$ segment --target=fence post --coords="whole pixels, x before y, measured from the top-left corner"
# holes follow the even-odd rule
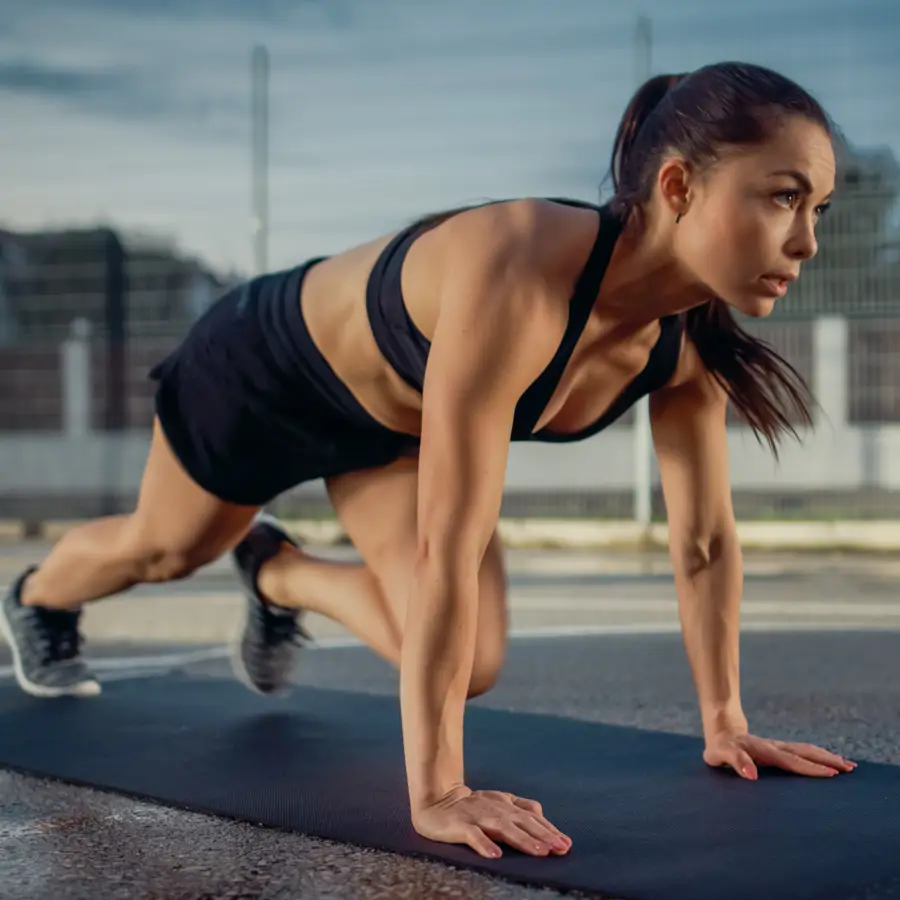
[[[116,233],[106,229],[104,236],[106,363],[105,375],[107,386],[104,426],[105,432],[104,488],[101,498],[101,515],[113,515],[121,512],[121,499],[119,495],[123,466],[123,438],[128,425],[127,344],[128,340],[128,289],[126,271],[126,252]]]
[[[813,391],[819,407],[815,412],[817,426],[825,424],[838,433],[847,429],[849,418],[849,328],[846,317],[829,315],[816,318],[813,327]]]
[[[104,257],[106,349],[106,362],[107,398],[104,419],[104,428],[110,431],[120,431],[127,428],[127,385],[126,381],[127,327],[125,256],[123,246],[114,232],[108,230],[105,234]]]
[[[92,396],[91,371],[91,326],[89,320],[82,318],[77,318],[71,322],[69,336],[61,345],[61,365],[63,408],[62,407],[63,430],[65,437],[77,437],[87,435],[91,429],[91,400]]]
[[[648,536],[652,518],[653,472],[654,453],[649,412],[649,398],[645,396],[638,401],[634,408],[634,422],[633,429],[635,461],[633,492],[633,517],[638,524],[644,536]],[[638,17],[634,40],[634,53],[636,81],[636,87],[641,85],[650,77],[652,68],[653,29],[651,19],[642,15]]]

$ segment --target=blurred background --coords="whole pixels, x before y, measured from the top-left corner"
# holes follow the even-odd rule
[[[464,203],[530,194],[604,200],[612,138],[629,96],[646,77],[732,58],[768,65],[801,82],[823,102],[845,136],[837,198],[820,227],[820,254],[770,319],[747,324],[781,350],[809,381],[820,405],[816,432],[801,446],[786,444],[779,464],[737,421],[731,427],[731,461],[737,514],[740,519],[900,519],[900,58],[900,7],[895,0],[707,0],[626,2],[526,0],[256,0],[42,0],[0,7],[0,98],[3,189],[0,207],[0,518],[38,523],[127,510],[134,501],[149,440],[153,389],[146,373],[225,287],[260,270],[284,268],[396,229],[422,213]],[[583,445],[513,447],[504,502],[505,515],[661,519],[664,510],[637,411]],[[328,516],[321,484],[281,496],[274,505],[285,516]]]

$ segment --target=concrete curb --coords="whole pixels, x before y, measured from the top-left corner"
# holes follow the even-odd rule
[[[26,528],[24,523],[16,520],[0,520],[0,541],[6,542],[13,541],[20,541],[24,539],[26,535]]]
[[[883,521],[785,522],[739,522],[737,528],[742,547],[749,550],[797,551],[802,550],[831,551],[900,552],[900,520]],[[500,533],[508,545],[522,547],[563,547],[573,549],[668,549],[668,528],[665,523],[653,523],[645,533],[638,524],[630,520],[612,521],[526,519],[501,521]]]
[[[743,548],[749,550],[899,553],[900,549],[900,520],[845,521],[738,522],[738,532]],[[500,521],[499,530],[506,546],[513,548],[549,548],[575,550],[666,550],[668,530],[666,523],[654,523],[646,533],[633,520],[602,520],[535,518],[518,519],[507,518]],[[325,546],[342,544],[347,538],[337,520],[285,520],[284,524],[290,531],[310,544]],[[43,540],[54,542],[79,521],[53,520],[43,522],[38,537]],[[25,523],[13,520],[0,520],[0,541],[17,542],[27,538]]]

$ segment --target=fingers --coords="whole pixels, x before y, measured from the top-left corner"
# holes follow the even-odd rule
[[[756,757],[764,762],[798,774],[814,777],[832,777],[843,771],[849,771],[850,767],[839,757],[813,745],[766,740],[761,742]]]
[[[509,797],[514,805],[540,818],[543,818],[543,810],[541,804],[537,801],[519,797],[510,793]]]
[[[480,855],[485,858],[495,859],[502,857],[502,852],[499,846],[487,836],[481,828],[473,824],[465,828],[461,836],[462,841],[467,844]]]
[[[502,856],[500,844],[504,843],[523,853],[536,856],[568,853],[573,842],[539,814],[530,810],[541,810],[540,804],[509,794],[493,792],[474,792],[450,804],[437,804],[414,811],[413,826],[423,837],[444,842],[466,844],[483,858],[496,859]]]
[[[529,815],[525,815],[520,819],[516,820],[519,827],[544,845],[550,853],[565,854],[571,847],[571,840],[545,821]]]
[[[546,856],[552,852],[552,842],[557,840],[554,836],[549,841],[529,832],[534,831],[550,834],[547,830],[542,828],[533,820],[529,820],[525,817],[509,818],[497,816],[482,819],[479,824],[483,832],[489,837],[497,841],[501,841],[524,853],[535,856]]]
[[[542,815],[542,806],[535,801],[502,792],[486,791],[477,793],[478,799],[491,803],[491,808],[483,810],[476,820],[476,824],[487,839],[505,843],[522,852],[532,855],[565,854],[571,849],[572,841]]]
[[[526,798],[519,797],[508,792],[488,791],[481,791],[477,794],[480,798],[513,806],[523,814],[511,820],[533,837],[546,844],[550,852],[557,853],[566,853],[572,847],[572,840],[544,817],[542,807],[539,802]],[[504,809],[503,816],[507,814]]]
[[[514,805],[531,815],[531,820],[542,830],[540,834],[530,831],[535,836],[545,840],[550,844],[559,846],[552,848],[558,852],[563,852],[571,847],[572,842],[570,837],[564,833],[543,816],[541,804],[536,801],[510,795]]]
[[[738,775],[749,780],[756,780],[758,776],[756,765],[750,753],[736,741],[730,741],[726,743],[720,743],[706,748],[703,755],[704,761],[712,767],[727,767],[733,769]]]
[[[707,752],[708,760],[712,765],[728,765],[743,777],[753,781],[758,778],[758,765],[771,766],[806,776],[819,777],[829,777],[856,769],[856,764],[819,747],[806,743],[791,743],[747,736],[739,741],[730,742],[724,746],[720,745]]]
[[[824,766],[840,771],[849,772],[856,768],[857,764],[817,746],[807,743],[775,742],[778,748]]]
[[[773,763],[781,768],[800,774],[816,777],[832,777],[840,772],[836,768],[809,760],[798,754],[784,749],[773,747],[772,752]]]
[[[731,764],[735,770],[740,776],[749,780],[758,780],[758,771],[755,763],[752,757],[744,750],[736,747]]]

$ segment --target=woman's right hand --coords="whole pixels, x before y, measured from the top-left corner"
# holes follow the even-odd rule
[[[412,817],[415,830],[423,837],[439,842],[466,844],[485,858],[499,858],[502,853],[496,841],[501,841],[524,853],[536,856],[565,855],[571,847],[572,841],[544,817],[541,806],[538,802],[498,791],[473,791],[463,786],[453,790],[439,800],[427,806],[416,809]]]

